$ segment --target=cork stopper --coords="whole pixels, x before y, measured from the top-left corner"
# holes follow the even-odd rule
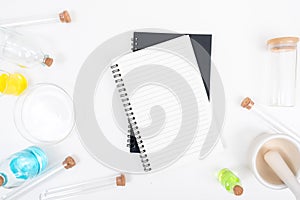
[[[247,109],[250,110],[254,104],[254,102],[248,97],[247,97],[242,101],[241,105],[242,107]]]
[[[53,61],[53,59],[48,57],[49,58],[45,58],[44,63],[47,67],[50,67],[52,65]]]
[[[0,176],[0,186],[3,186],[4,182],[5,182],[4,177]]]
[[[59,14],[60,21],[63,23],[70,23],[71,22],[71,18],[69,12],[66,10],[60,13]]]
[[[274,38],[267,41],[267,44],[270,45],[286,44],[297,44],[299,40],[299,38],[297,37],[277,37],[279,38]]]
[[[65,169],[69,169],[75,166],[76,164],[75,160],[70,156],[69,156],[64,160],[63,164],[65,168]]]
[[[125,175],[121,174],[123,175],[121,175],[117,177],[116,178],[116,185],[119,186],[125,186],[126,184],[126,180]]]
[[[236,196],[239,196],[243,194],[243,189],[240,185],[236,185],[235,187],[234,185],[233,192]]]
[[[299,39],[298,37],[280,37],[278,38],[274,38],[267,41],[267,45],[270,46],[270,50],[273,52],[283,52],[296,50]]]

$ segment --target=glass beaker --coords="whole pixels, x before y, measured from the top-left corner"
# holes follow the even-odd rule
[[[270,58],[269,65],[269,94],[270,92],[269,100],[269,104],[273,106],[295,106],[296,81],[297,61],[297,44],[300,38],[294,37],[281,37],[279,38],[274,38],[267,41],[268,48],[269,52],[269,60]]]

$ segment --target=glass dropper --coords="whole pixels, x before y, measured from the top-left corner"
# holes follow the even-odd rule
[[[6,19],[0,20],[0,26],[9,28],[12,27],[17,27],[24,26],[41,24],[50,23],[69,23],[71,22],[71,18],[69,12],[66,10],[64,10],[64,11],[58,14],[43,15],[39,16],[34,16],[18,18],[10,19]]]
[[[44,192],[40,194],[40,200],[53,200],[64,199],[81,195],[88,193],[97,191],[105,189],[111,187],[120,186],[124,186],[126,185],[126,181],[124,173],[119,175],[116,175],[92,180],[81,183],[64,186],[48,189],[44,191]]]

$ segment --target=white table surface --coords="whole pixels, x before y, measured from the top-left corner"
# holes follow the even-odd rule
[[[77,200],[92,199],[185,199],[259,199],[294,199],[293,195],[287,190],[276,191],[267,188],[259,183],[250,171],[248,161],[248,148],[252,139],[263,132],[269,129],[253,115],[243,110],[239,105],[242,98],[248,96],[261,100],[261,87],[264,83],[265,76],[262,72],[267,64],[266,39],[278,36],[296,36],[300,33],[299,18],[300,20],[299,1],[294,0],[276,1],[268,1],[250,0],[246,1],[230,0],[226,1],[206,0],[183,1],[171,0],[153,0],[149,1],[133,0],[113,0],[107,1],[85,0],[47,0],[43,1],[33,0],[0,0],[0,19],[54,13],[67,9],[71,12],[73,20],[72,24],[50,24],[19,28],[18,31],[28,34],[35,35],[42,49],[56,59],[52,69],[41,69],[25,70],[13,66],[1,65],[1,69],[11,72],[17,71],[25,74],[29,79],[31,85],[42,82],[49,82],[57,84],[65,89],[72,95],[76,78],[82,64],[90,53],[100,44],[112,36],[129,30],[141,28],[162,28],[184,33],[213,33],[213,40],[212,57],[222,77],[227,98],[227,118],[224,129],[223,136],[226,146],[225,150],[220,142],[211,155],[204,160],[194,160],[193,162],[177,164],[160,172],[148,175],[130,175],[127,187],[102,191],[80,197],[72,198]],[[95,161],[82,146],[75,129],[69,138],[50,150],[59,162],[67,154],[75,154],[80,160],[76,168],[61,174],[42,184],[20,199],[37,199],[40,192],[49,188],[117,173]],[[0,158],[4,159],[9,155],[26,147],[32,145],[21,137],[14,126],[13,117],[13,109],[16,97],[0,98],[0,123],[1,127]],[[225,191],[216,180],[215,175],[220,168],[228,167],[237,173],[242,181],[245,191],[241,197],[236,197]],[[299,97],[297,106],[292,108],[266,108],[280,119],[294,127],[300,129],[299,118]],[[2,189],[0,194],[8,192]]]

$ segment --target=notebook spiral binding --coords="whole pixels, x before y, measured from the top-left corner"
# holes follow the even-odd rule
[[[137,51],[138,49],[137,45],[138,47],[138,38],[136,37],[133,38],[131,38],[131,40],[132,44],[131,42],[132,47],[131,50],[133,51]]]
[[[140,150],[140,158],[145,172],[151,171],[152,170],[150,164],[147,153],[146,152],[144,144],[143,146],[143,141],[135,118],[134,115],[129,98],[128,97],[125,86],[118,64],[115,64],[111,66],[111,68],[112,74],[118,91],[120,95],[121,102],[123,103],[124,111],[125,109],[126,116],[128,119],[129,124],[128,129],[129,127],[128,133],[129,133],[127,142],[128,142],[127,146],[130,145],[130,139],[131,137],[130,132],[133,132]]]

